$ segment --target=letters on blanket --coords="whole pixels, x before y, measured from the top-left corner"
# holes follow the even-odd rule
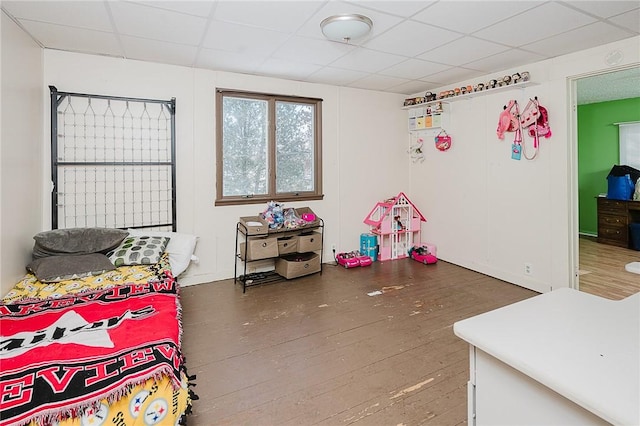
[[[175,281],[170,276],[161,281],[126,285],[53,299],[0,304],[1,335],[0,342],[0,426],[26,422],[35,417],[47,417],[64,409],[67,415],[80,413],[92,407],[103,398],[115,400],[128,392],[131,387],[153,377],[169,376],[177,389],[180,385],[180,372],[184,362],[179,351],[181,331],[178,319],[179,308]]]

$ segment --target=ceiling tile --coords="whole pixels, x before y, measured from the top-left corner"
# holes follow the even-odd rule
[[[194,46],[189,46],[159,41],[126,36],[120,37],[126,57],[141,60],[178,65],[190,67],[194,65],[198,48]]]
[[[435,57],[439,62],[450,65],[457,66],[495,54],[502,52],[509,49],[505,46],[472,37],[467,36],[429,51],[419,56],[419,58],[428,60]]]
[[[470,34],[478,30],[489,26],[544,3],[541,1],[440,1],[412,17],[412,19],[422,22],[447,28],[451,30],[466,34]]]
[[[450,68],[450,66],[417,59],[410,59],[380,71],[379,74],[408,79],[418,79],[424,76],[436,73]]]
[[[396,86],[403,83],[407,83],[409,80],[403,79],[373,74],[356,81],[347,85],[350,87],[373,90],[377,90],[382,91],[391,87]]]
[[[356,48],[356,47],[344,43],[334,42],[326,40],[312,39],[301,37],[292,37],[281,46],[272,56],[275,58],[316,64],[321,65],[328,65]]]
[[[627,38],[631,35],[627,32],[604,22],[598,22],[555,36],[523,46],[522,48],[539,54],[548,57],[554,57],[570,53],[578,47],[580,50],[589,48],[595,45],[613,42]]]
[[[113,31],[106,9],[103,2],[54,1],[2,1],[2,8],[7,10],[14,18],[24,18],[33,21],[37,21],[69,26],[91,29],[101,31]]]
[[[358,48],[332,63],[331,66],[353,70],[374,73],[380,71],[396,64],[406,59],[405,57],[370,50],[362,48]]]
[[[266,60],[266,56],[252,55],[243,54],[212,49],[202,48],[199,53],[196,62],[196,66],[207,69],[229,71],[249,74],[253,74],[256,68]]]
[[[575,8],[580,9],[602,18],[607,18],[636,9],[640,6],[637,0],[627,1],[614,1],[610,0],[606,1],[588,1],[582,0],[580,1],[565,1],[565,3]]]
[[[364,44],[367,48],[384,52],[398,54],[408,56],[414,56],[424,52],[434,47],[442,45],[455,39],[460,37],[459,34],[443,29],[437,28],[430,25],[412,21],[405,21]]]
[[[215,19],[219,20],[247,25],[288,33],[294,32],[305,22],[309,19],[324,2],[315,0],[303,1],[242,1],[224,0],[218,2],[214,15]]]
[[[154,0],[148,1],[136,1],[131,3],[138,3],[143,5],[155,7],[159,8],[191,15],[205,17],[209,17],[215,3],[214,1],[205,1],[201,0],[197,1],[183,0],[178,1],[172,0],[173,1],[165,0],[160,1]]]
[[[45,48],[65,50],[259,75],[264,75],[336,85],[354,84],[386,91],[410,92],[433,89],[444,84],[475,80],[474,76],[497,73],[505,69],[526,70],[526,64],[640,35],[640,5],[639,1],[557,1],[527,0],[523,1],[419,0],[178,0],[10,1],[0,0],[3,11],[18,21],[27,32]],[[374,27],[368,36],[349,44],[330,42],[322,35],[319,23],[328,16],[345,13],[362,13],[373,20]]]
[[[133,3],[117,2],[109,2],[107,6],[111,8],[117,30],[122,34],[157,40],[197,46],[203,37],[206,23],[206,19]]]
[[[47,48],[64,50],[94,54],[117,56],[123,56],[123,53],[114,34],[110,33],[45,23],[25,20],[20,20],[21,25],[34,37],[42,43]]]
[[[452,68],[446,71],[434,74],[421,79],[432,83],[438,83],[441,85],[451,84],[463,81],[467,81],[477,77],[484,74],[484,72],[476,71],[468,69],[462,68]]]
[[[510,49],[510,50],[479,60],[468,63],[463,66],[473,69],[481,70],[489,73],[526,64],[530,64],[536,62],[546,59],[546,57],[531,52],[527,52],[519,49]]]
[[[256,70],[259,74],[282,78],[296,80],[301,80],[312,74],[320,69],[320,66],[293,61],[269,58],[261,64]]]
[[[327,1],[324,6],[319,10],[298,30],[297,35],[313,38],[325,39],[320,27],[320,23],[325,19],[331,16],[343,14],[361,14],[370,18],[373,22],[373,27],[369,35],[359,40],[353,40],[352,43],[356,45],[360,45],[366,41],[382,33],[402,21],[402,18],[364,8],[358,5],[347,3],[340,1]]]
[[[408,82],[400,84],[401,85],[391,87],[386,90],[391,91],[398,93],[402,93],[408,95],[419,93],[424,93],[429,90],[438,87],[438,84],[430,83],[425,82],[417,80],[413,80]]]
[[[206,35],[202,43],[203,47],[245,54],[254,54],[263,56],[267,56],[274,52],[274,51],[291,36],[283,33],[265,29],[242,25],[219,21],[211,21]]]
[[[558,3],[549,2],[514,17],[509,20],[477,32],[474,35],[480,38],[517,47],[537,41],[553,35],[559,34],[593,22],[595,19],[581,12],[576,11]]]
[[[355,1],[349,1],[349,3],[369,9],[375,10],[393,15],[407,18],[415,14],[431,4],[436,3],[435,1],[421,1],[409,0],[411,1],[397,0],[392,1],[386,0],[378,0],[374,1],[368,0],[359,0]]]
[[[364,77],[369,74],[363,72],[329,67],[324,67],[310,75],[308,78],[309,81],[318,83],[338,85],[346,85]]]
[[[609,18],[609,21],[616,24],[624,27],[632,31],[636,35],[640,34],[640,8],[635,10],[628,12]]]

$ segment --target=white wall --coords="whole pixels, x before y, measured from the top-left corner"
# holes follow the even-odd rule
[[[215,207],[215,126],[214,91],[216,87],[232,88],[324,98],[323,127],[324,201],[308,203],[326,222],[325,249],[336,243],[339,250],[350,250],[358,247],[358,235],[367,229],[361,222],[376,201],[404,191],[429,220],[423,228],[423,240],[436,243],[440,258],[501,279],[540,291],[569,286],[572,278],[571,261],[571,231],[575,214],[570,190],[574,172],[569,124],[572,118],[567,78],[608,69],[603,57],[614,49],[624,54],[622,65],[640,62],[639,37],[519,68],[492,73],[486,79],[527,69],[538,86],[495,93],[451,104],[448,132],[453,136],[453,149],[444,153],[436,152],[431,138],[426,137],[427,158],[424,163],[412,163],[406,151],[409,141],[406,125],[406,112],[400,109],[404,96],[228,73],[45,50],[45,84],[57,85],[58,90],[153,98],[177,97],[178,173],[178,217],[180,230],[200,235],[198,252],[202,262],[191,267],[181,282],[185,284],[230,278],[233,274],[234,230],[237,217],[262,211],[264,205]],[[510,159],[509,140],[499,141],[495,135],[496,123],[503,104],[513,97],[524,103],[528,96],[537,96],[549,110],[553,137],[543,141],[538,158],[532,161]],[[533,265],[533,273],[527,277],[524,273],[524,262]],[[43,220],[48,221],[49,206],[44,206]],[[331,260],[327,249],[325,261]]]
[[[0,180],[0,293],[5,294],[25,272],[25,265],[29,262],[33,243],[32,236],[40,230],[42,189],[42,158],[43,70],[42,49],[3,13],[1,13],[1,90]]]
[[[399,192],[407,181],[401,174],[406,173],[404,158],[406,132],[404,124],[404,112],[399,107],[404,97],[400,95],[228,73],[57,51],[44,50],[44,84],[55,86],[61,91],[147,98],[176,99],[178,230],[200,236],[196,253],[200,259],[199,264],[193,264],[181,279],[183,285],[229,278],[233,276],[235,226],[239,216],[255,214],[264,210],[265,204],[215,207],[215,87],[323,98],[323,182],[324,200],[305,203],[285,203],[291,207],[309,205],[325,222],[325,261],[332,260],[330,249],[332,243],[345,250],[357,249],[359,234],[368,230],[362,221],[377,200]],[[50,224],[50,210],[48,193],[43,198],[45,206],[42,211],[44,223]],[[45,171],[44,187],[48,189],[49,163],[43,160]],[[47,146],[49,124],[47,119],[43,138]],[[42,103],[48,106],[48,90],[42,93]],[[50,154],[45,148],[45,159]]]
[[[640,59],[640,37],[634,38],[526,66],[494,73],[478,80],[460,83],[472,84],[520,71],[530,70],[532,80],[540,85],[496,93],[486,92],[484,96],[452,102],[447,130],[453,139],[452,149],[439,153],[433,146],[431,135],[425,131],[426,159],[424,163],[408,163],[411,170],[410,195],[429,221],[423,228],[424,239],[437,245],[440,258],[483,273],[542,292],[570,285],[572,277],[570,248],[574,216],[571,186],[575,173],[570,126],[573,114],[569,99],[569,78],[609,69],[605,62],[606,54],[616,49],[623,53],[625,59],[619,66],[638,63]],[[551,139],[542,139],[538,157],[532,161],[510,159],[510,147],[514,134],[509,132],[502,142],[495,136],[498,118],[503,106],[511,99],[517,99],[523,109],[528,98],[536,95],[549,112],[553,135]],[[524,263],[533,265],[531,276],[524,274]],[[532,150],[532,138],[525,136],[528,148]]]

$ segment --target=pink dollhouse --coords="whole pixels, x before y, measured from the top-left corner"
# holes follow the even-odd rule
[[[397,196],[377,203],[365,219],[364,223],[370,226],[370,232],[378,237],[379,253],[379,260],[393,260],[408,257],[408,251],[414,244],[420,242],[421,230],[421,222],[427,222],[425,218],[404,193],[400,192]]]

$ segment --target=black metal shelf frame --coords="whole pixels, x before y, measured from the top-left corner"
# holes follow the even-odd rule
[[[250,235],[246,227],[242,222],[238,222],[236,226],[236,234],[234,264],[234,283],[240,282],[243,287],[243,293],[245,293],[247,287],[279,282],[287,279],[278,274],[273,270],[262,272],[255,272],[247,274],[247,265],[252,262],[258,262],[277,258],[278,257],[254,260],[247,260],[248,244],[250,238],[269,236],[287,236],[300,235],[307,231],[311,231],[320,229],[321,239],[321,249],[319,250],[320,264],[320,269],[319,273],[322,274],[322,260],[324,244],[324,222],[321,218],[317,218],[317,223],[293,229],[283,229],[269,230],[267,234],[259,234]],[[239,249],[241,241],[240,237],[244,238],[244,241],[247,245],[243,256]],[[242,262],[242,274],[238,275],[238,262]]]

